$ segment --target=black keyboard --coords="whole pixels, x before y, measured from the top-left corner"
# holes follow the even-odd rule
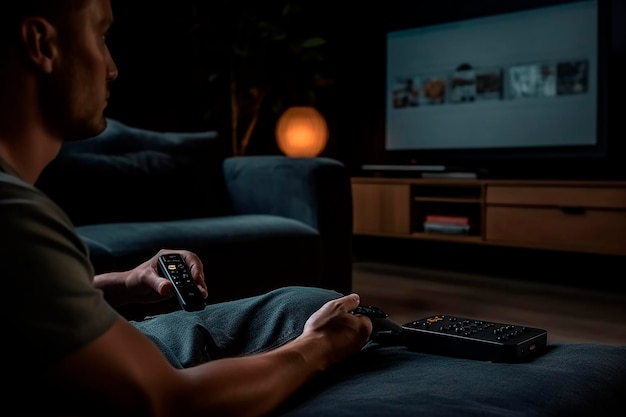
[[[402,341],[410,350],[449,356],[495,362],[519,362],[541,354],[547,346],[547,330],[513,324],[493,322],[462,317],[442,315],[435,315],[407,323],[402,326]]]

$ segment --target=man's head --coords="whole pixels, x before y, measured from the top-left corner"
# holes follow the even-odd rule
[[[19,0],[2,12],[0,19],[0,55],[4,62],[0,62],[0,95],[11,94],[17,98],[18,102],[29,113],[28,117],[41,124],[44,130],[65,140],[72,140],[90,137],[100,133],[106,125],[104,113],[109,92],[107,83],[117,77],[117,70],[105,42],[105,36],[112,22],[111,0]],[[25,94],[22,98],[14,91],[10,93],[11,85],[20,85]],[[0,96],[0,106],[8,106],[9,102]]]

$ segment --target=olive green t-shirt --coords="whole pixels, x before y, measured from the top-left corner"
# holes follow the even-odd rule
[[[0,158],[0,277],[2,281],[2,318],[8,323],[3,338],[5,359],[9,365],[4,367],[5,381],[25,381],[32,379],[67,355],[79,349],[108,330],[118,316],[116,312],[105,300],[101,291],[93,286],[94,271],[88,257],[87,248],[77,234],[70,220],[61,208],[35,187],[26,182],[4,161]]]

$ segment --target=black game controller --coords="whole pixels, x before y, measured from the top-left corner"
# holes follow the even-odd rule
[[[360,305],[349,313],[363,315],[369,317],[372,322],[373,328],[370,340],[383,344],[392,345],[403,345],[403,331],[402,326],[390,319],[387,313],[379,308],[372,306],[364,306]]]
[[[371,318],[387,318],[388,314],[382,310],[376,307],[372,306],[364,306],[360,305],[349,313],[355,314],[359,314],[364,315]]]

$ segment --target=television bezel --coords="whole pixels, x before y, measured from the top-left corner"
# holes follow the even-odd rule
[[[598,6],[598,64],[597,79],[592,81],[597,83],[597,138],[596,145],[505,148],[499,148],[422,150],[416,149],[388,149],[386,137],[383,137],[385,158],[383,164],[390,166],[444,166],[451,171],[471,171],[483,176],[498,177],[549,177],[568,178],[613,177],[620,174],[616,172],[615,160],[619,147],[611,143],[609,132],[609,121],[608,117],[610,108],[609,85],[609,64],[614,51],[612,40],[617,25],[612,20],[611,12],[613,0],[598,0]],[[453,2],[458,5],[455,9],[451,9],[448,2],[441,2],[439,7],[431,5],[427,13],[413,13],[405,11],[395,13],[391,12],[387,17],[387,23],[383,32],[385,37],[389,32],[422,27],[511,12],[574,2],[579,0],[533,0],[475,1]],[[386,125],[386,102],[385,104],[383,121]],[[384,45],[385,60],[387,55],[387,45],[385,40]],[[620,81],[621,87],[617,90],[623,90],[624,83]],[[384,73],[387,78],[386,67]]]

